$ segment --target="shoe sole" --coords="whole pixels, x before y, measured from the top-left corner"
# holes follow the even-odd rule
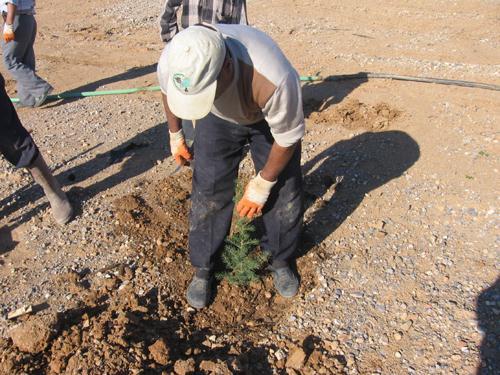
[[[275,283],[275,277],[274,272],[272,277],[273,279],[273,286],[280,296],[285,298],[290,299],[296,296],[298,293],[300,287],[300,283],[298,281],[296,290],[292,293],[288,294],[284,294],[280,292]]]
[[[274,284],[274,286],[279,295],[285,298],[290,299],[294,297],[298,294],[299,289],[298,287],[296,291],[291,294],[282,294]]]
[[[59,220],[54,218],[57,224],[61,225],[65,225],[66,224],[72,220],[74,216],[74,213],[73,208],[70,213],[65,217],[63,219],[59,219]]]
[[[197,309],[201,309],[207,307],[209,303],[208,302],[204,304],[197,304],[192,301],[187,295],[186,298],[186,299],[189,305],[194,308]],[[210,293],[208,300],[210,301],[211,295]]]
[[[54,89],[52,88],[46,92],[40,100],[33,105],[33,108],[37,108],[43,105],[46,101],[48,96],[52,93]]]
[[[186,294],[186,299],[189,305],[194,308],[196,309],[200,309],[204,308],[208,306],[212,297],[212,285],[210,288],[208,295],[207,302],[204,304],[198,304],[191,300],[191,299],[188,294],[187,292]]]

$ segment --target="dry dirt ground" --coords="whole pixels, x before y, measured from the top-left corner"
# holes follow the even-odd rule
[[[423,374],[499,374],[500,304],[498,217],[499,91],[375,79],[304,84],[304,101],[307,124],[303,155],[306,196],[304,239],[297,265],[303,281],[299,295],[290,302],[276,296],[268,274],[246,289],[220,283],[211,307],[197,312],[185,305],[184,290],[191,276],[186,249],[191,171],[170,175],[175,168],[169,156],[165,122],[157,92],[53,102],[35,110],[23,109],[18,112],[78,210],[76,219],[61,229],[52,222],[45,197],[26,174],[0,160],[0,374],[21,374],[272,373]],[[249,20],[275,38],[301,75],[333,76],[365,71],[437,77],[500,84],[500,3],[496,1],[418,1],[248,0]],[[161,3],[157,0],[139,4],[131,0],[39,0],[38,9],[39,32],[36,47],[39,74],[48,79],[58,91],[88,91],[156,85],[155,65],[162,48],[156,25]],[[8,321],[7,313],[31,304],[34,313]],[[15,96],[14,82],[8,81],[9,93]],[[247,162],[242,170],[251,172]]]

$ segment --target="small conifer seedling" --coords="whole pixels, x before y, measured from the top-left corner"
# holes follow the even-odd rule
[[[224,247],[222,253],[222,259],[227,271],[220,272],[217,276],[220,279],[227,279],[228,283],[239,285],[247,285],[259,278],[257,272],[267,260],[267,256],[265,253],[256,251],[256,247],[260,241],[254,237],[255,227],[248,218],[244,217],[236,220],[232,234],[226,238]],[[242,182],[238,179],[236,185],[235,202],[239,201],[243,194]]]

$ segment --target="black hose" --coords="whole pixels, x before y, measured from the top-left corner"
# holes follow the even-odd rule
[[[443,79],[437,78],[423,77],[399,75],[387,73],[359,72],[360,73],[351,74],[330,76],[322,78],[323,81],[337,81],[359,79],[377,78],[397,80],[439,84],[446,85],[450,85],[485,89],[497,91],[500,91],[500,86],[498,85],[474,82],[468,81]]]

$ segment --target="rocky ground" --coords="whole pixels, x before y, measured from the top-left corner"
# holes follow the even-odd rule
[[[0,159],[0,373],[84,374],[199,373],[450,374],[499,373],[500,303],[498,233],[498,131],[500,94],[496,91],[383,80],[354,80],[303,85],[307,130],[302,151],[306,193],[304,240],[297,266],[303,280],[299,296],[288,302],[275,294],[269,275],[263,273],[262,281],[244,289],[220,282],[211,307],[197,312],[187,306],[183,293],[191,275],[186,248],[191,173],[187,170],[171,175],[175,168],[169,156],[164,116],[157,93],[149,93],[52,102],[37,110],[22,109],[18,112],[78,210],[76,219],[61,229],[52,221],[46,200],[25,171],[16,170]],[[250,22],[275,37],[301,75],[320,74],[326,76],[367,71],[426,76],[500,84],[498,2],[424,1],[413,4],[401,1],[278,1],[248,0]],[[39,1],[38,71],[60,91],[84,91],[157,85],[154,65],[162,48],[155,23],[161,7],[155,0],[148,9],[128,0]],[[31,305],[33,313],[7,320],[7,313]],[[15,97],[15,83],[8,81],[9,92]],[[241,171],[251,172],[247,161]]]

